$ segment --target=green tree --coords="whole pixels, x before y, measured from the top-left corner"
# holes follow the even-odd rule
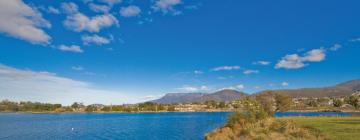
[[[88,105],[85,109],[86,112],[93,112],[97,111],[97,107],[96,107],[92,105]]]
[[[274,106],[274,102],[273,97],[274,93],[271,91],[269,91],[263,94],[260,94],[256,95],[255,99],[260,103],[265,111],[270,115],[272,115],[273,114],[275,110],[273,106]]]
[[[219,102],[218,106],[216,107],[219,108],[225,108],[226,107],[226,103],[224,102]]]
[[[336,107],[341,107],[343,105],[343,101],[339,99],[334,99],[333,102],[333,106]]]
[[[311,107],[317,107],[318,106],[318,102],[316,100],[312,99],[308,99],[306,102],[307,105]]]
[[[278,111],[285,112],[283,111],[288,111],[290,108],[292,103],[292,99],[288,94],[279,92],[280,93],[276,93],[275,95],[276,109]]]
[[[351,96],[350,96],[346,98],[345,97],[345,102],[355,107],[356,108],[360,107],[359,106],[359,97],[354,95],[353,95]]]
[[[254,123],[254,122],[266,119],[269,115],[263,108],[260,103],[253,99],[249,98],[246,98],[242,100],[243,106],[242,110],[239,110],[235,112],[229,116],[226,122],[226,126],[230,127],[234,127],[236,124],[240,124],[243,125],[247,123]]]
[[[168,105],[167,111],[173,112],[174,110],[175,112],[175,106],[174,105],[170,105],[169,107]]]

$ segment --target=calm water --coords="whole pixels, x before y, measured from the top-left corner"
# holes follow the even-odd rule
[[[229,113],[212,113],[199,112],[195,113],[110,113],[106,114],[88,113],[50,114],[35,114],[13,113],[0,113],[0,139],[14,139],[18,140],[27,139],[33,140],[50,139],[91,139],[110,139],[133,140],[199,140],[203,139],[204,135],[214,129],[223,125]],[[322,113],[316,112],[307,112],[303,113],[289,112],[283,113],[276,113],[276,117],[291,116],[346,116],[351,115],[351,113],[329,112]]]

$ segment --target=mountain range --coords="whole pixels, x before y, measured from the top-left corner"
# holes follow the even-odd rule
[[[253,94],[248,94],[234,90],[226,89],[222,90],[212,93],[169,93],[159,99],[151,101],[152,102],[164,104],[179,103],[185,103],[200,102],[211,101],[211,100],[219,102],[227,102],[236,100],[240,99],[244,97],[258,94],[262,94],[268,91],[264,91]],[[303,88],[299,89],[279,90],[274,90],[272,91],[286,93],[292,97],[298,98],[305,97],[331,97],[344,96],[348,96],[355,92],[360,90],[360,79],[356,80],[352,80],[332,86],[319,88]]]
[[[164,104],[179,103],[187,103],[200,102],[211,101],[211,100],[219,102],[224,102],[236,100],[247,96],[247,94],[234,90],[226,89],[224,90],[218,91],[214,93],[169,93],[159,99],[151,101],[152,102]]]

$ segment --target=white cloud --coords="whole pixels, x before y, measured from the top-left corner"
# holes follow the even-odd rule
[[[298,69],[303,67],[306,66],[305,62],[320,62],[324,60],[326,56],[325,49],[321,48],[319,49],[314,49],[309,51],[304,54],[304,56],[300,56],[297,54],[295,54],[287,55],[280,60],[276,65],[275,68],[280,69],[278,68],[293,69]]]
[[[357,38],[349,40],[351,42],[360,42],[360,38]]]
[[[240,91],[245,89],[245,86],[243,84],[239,84],[239,85],[232,86],[219,89],[218,91],[223,90],[229,89],[230,90],[236,90]]]
[[[218,67],[211,69],[211,71],[224,71],[239,70],[240,68],[240,66],[222,66]]]
[[[282,82],[281,85],[282,86],[287,87],[285,86],[289,86],[289,83],[287,82]]]
[[[255,74],[259,73],[259,70],[245,70],[243,73],[247,75],[254,74]]]
[[[66,4],[65,2],[61,4],[61,7],[64,12],[68,14],[73,14],[78,12],[78,7],[75,3],[71,2],[67,2]]]
[[[174,15],[182,14],[181,13],[181,11],[176,10],[174,7],[181,4],[183,2],[180,0],[156,0],[155,3],[152,8],[155,10],[153,11],[160,11],[164,14],[171,13]]]
[[[182,91],[185,92],[202,92],[209,91],[210,89],[209,87],[202,85],[204,86],[198,86],[200,87],[194,86],[188,86],[186,85],[180,88],[177,88],[177,89]]]
[[[106,5],[100,5],[92,3],[90,3],[89,6],[90,9],[95,12],[100,13],[108,13],[111,9],[111,7]]]
[[[72,3],[62,3],[62,7],[68,14],[65,21],[63,22],[64,26],[71,30],[78,32],[84,31],[93,32],[98,32],[103,28],[110,27],[114,25],[118,25],[119,23],[117,19],[111,14],[107,14],[99,15],[93,17],[89,17],[79,12],[76,4]]]
[[[304,57],[302,58],[303,60],[301,61],[307,62],[305,61],[312,62],[319,62],[324,60],[326,56],[325,51],[325,49],[321,48],[319,49],[314,49],[306,53]]]
[[[141,100],[148,101],[157,99],[162,97],[165,95],[147,95],[145,96],[140,98]]]
[[[99,103],[108,104],[112,103],[116,104],[125,103],[132,103],[136,102],[135,98],[130,95],[125,95],[121,93],[113,91],[99,89],[94,87],[91,83],[75,80],[68,78],[62,77],[52,73],[46,72],[37,72],[35,71],[18,69],[4,65],[0,64],[0,100],[7,99],[15,101],[34,101],[56,103],[60,103],[68,105],[74,102],[83,102],[86,104]]]
[[[228,78],[226,77],[220,76],[216,78],[219,80],[224,80]]]
[[[74,45],[66,46],[68,45],[62,45],[58,46],[58,49],[62,51],[65,51],[77,53],[82,53],[83,51],[80,46]]]
[[[342,49],[342,45],[340,44],[334,44],[333,46],[328,49],[331,51],[336,51],[340,49],[341,47]]]
[[[118,21],[114,16],[110,14],[99,15],[90,18],[85,15],[81,13],[76,13],[74,14],[68,15],[65,21],[64,20],[64,25],[69,29],[78,32],[84,31],[93,32],[99,32],[102,28],[114,26],[112,25],[118,25]]]
[[[292,55],[287,55],[280,60],[276,65],[275,67],[278,68],[295,69],[301,68],[305,66],[305,65],[302,60],[300,56],[296,54],[290,54]]]
[[[87,45],[94,44],[99,45],[108,44],[110,43],[110,39],[96,35],[88,36],[90,35],[83,35],[81,38],[84,44]]]
[[[258,61],[253,63],[255,65],[268,65],[272,62],[266,61]]]
[[[194,73],[195,74],[203,74],[204,72],[199,70],[195,70]]]
[[[259,86],[254,86],[254,89],[261,89],[261,87]]]
[[[50,6],[47,8],[47,12],[53,14],[60,14],[60,10],[52,6]]]
[[[71,69],[77,71],[83,71],[85,69],[81,66],[72,66]]]
[[[51,37],[41,28],[51,28],[51,24],[47,20],[43,19],[41,13],[35,9],[26,4],[21,0],[0,0],[0,33],[4,33],[4,34],[36,44],[49,44]]]
[[[127,7],[122,7],[120,10],[120,14],[124,17],[131,17],[136,16],[140,14],[141,10],[138,6],[131,5]]]
[[[219,80],[233,79],[235,77],[233,76],[220,76],[216,78]]]
[[[116,5],[114,4],[118,4],[122,2],[122,0],[97,0],[100,2],[105,3],[111,6]]]

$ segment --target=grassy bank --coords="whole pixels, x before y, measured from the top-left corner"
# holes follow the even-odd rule
[[[328,138],[334,140],[340,139],[353,140],[358,140],[360,137],[360,117],[285,117],[287,118],[282,118],[280,119],[292,120],[296,125],[320,131],[323,134]]]

